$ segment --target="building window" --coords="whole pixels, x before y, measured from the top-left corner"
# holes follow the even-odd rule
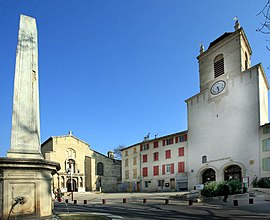
[[[145,167],[143,169],[143,177],[147,177],[148,175],[148,169],[149,168]]]
[[[145,183],[145,188],[148,188],[148,181],[143,182]]]
[[[133,165],[137,165],[137,157],[133,157]]]
[[[178,162],[178,173],[184,173],[185,171],[185,163],[183,162]]]
[[[180,147],[182,148],[178,148],[178,156],[184,156],[184,147]]]
[[[145,155],[147,154],[143,155],[143,163],[146,163],[147,161],[147,155]]]
[[[137,169],[133,169],[133,179],[136,179],[137,177]]]
[[[125,179],[129,179],[129,170],[126,170],[125,173]]]
[[[159,174],[159,166],[154,166],[153,169],[153,174],[154,176],[158,176]]]
[[[173,138],[168,138],[170,139],[164,139],[163,142],[163,146],[168,145],[174,144],[173,143]]]
[[[270,139],[264,139],[262,142],[262,150],[263,152],[270,151]]]
[[[103,171],[104,173],[104,167],[103,163],[99,162],[97,164],[97,175],[103,176],[104,175]]]
[[[73,173],[74,175],[75,171],[75,161],[73,159],[69,159],[67,160],[66,161],[66,171],[69,173]]]
[[[83,179],[84,178],[80,177],[80,186],[82,189],[83,185]]]
[[[128,167],[129,163],[128,165],[128,159],[125,159],[125,167]]]
[[[159,159],[159,154],[160,153],[156,152],[153,154],[154,160],[154,161],[158,161]]]
[[[156,141],[153,143],[154,147],[154,148],[158,148],[158,141]]]
[[[264,127],[263,130],[263,134],[267,134],[270,133],[270,127]]]
[[[207,163],[207,156],[204,155],[202,158],[202,163]]]
[[[248,68],[248,56],[246,51],[245,53],[245,70],[249,69]]]
[[[270,171],[270,157],[266,158],[263,158],[262,161],[262,170],[265,171]]]
[[[64,185],[65,181],[64,176],[61,176],[61,187],[64,188]]]
[[[217,56],[216,57],[214,60],[214,78],[216,78],[224,74],[224,59],[222,54],[221,54]]]
[[[148,150],[149,148],[149,143],[147,143],[140,146],[141,147],[141,151]]]
[[[166,150],[165,153],[165,158],[167,159],[171,158],[171,150]]]
[[[134,146],[133,151],[134,154],[137,153],[137,148],[135,147]]]
[[[167,164],[166,167],[166,172],[167,174],[171,174],[171,164]]]
[[[175,143],[182,142],[188,141],[187,140],[187,134],[183,134],[185,135],[182,135],[175,137]]]
[[[128,156],[128,150],[125,151],[125,156]]]
[[[164,180],[158,180],[158,187],[164,187]]]

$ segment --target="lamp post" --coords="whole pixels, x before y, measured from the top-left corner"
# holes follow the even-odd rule
[[[72,162],[69,160],[68,162],[69,166],[66,170],[67,174],[71,173],[70,174],[70,178],[71,190],[71,199],[73,202],[73,177],[72,179],[73,169],[72,171],[71,166]]]

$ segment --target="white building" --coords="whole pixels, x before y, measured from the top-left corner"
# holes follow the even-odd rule
[[[188,113],[188,132],[189,136],[188,149],[189,188],[193,188],[196,184],[205,182],[210,180],[227,180],[233,178],[240,178],[247,177],[251,181],[256,176],[261,177],[260,138],[260,126],[268,122],[268,91],[269,87],[267,79],[261,64],[251,66],[250,59],[252,52],[244,30],[240,27],[238,22],[236,22],[235,31],[230,33],[225,33],[210,44],[208,49],[205,51],[201,48],[200,54],[197,58],[199,63],[200,85],[200,93],[186,100]]]
[[[179,159],[185,161],[185,178],[188,178],[188,188],[192,189],[198,184],[216,180],[240,179],[251,182],[255,177],[270,177],[270,124],[268,124],[268,95],[269,85],[262,64],[252,66],[250,59],[252,51],[244,31],[236,20],[234,32],[225,33],[211,43],[206,51],[201,45],[200,54],[197,58],[199,63],[200,89],[199,93],[186,100],[188,115],[188,140],[185,144],[184,158],[178,158],[176,150],[178,146],[171,145],[156,149],[150,145],[148,151],[141,151],[140,156],[142,161],[145,153],[149,155],[146,163],[142,162],[135,166],[142,181],[142,189],[151,190],[159,190],[158,186],[162,185],[158,181],[165,177],[165,182],[172,186],[177,182],[177,175],[173,174],[164,176],[161,170],[165,164],[165,171],[170,163],[177,164]],[[122,168],[123,174],[123,182],[136,182],[131,173],[134,168],[132,163]],[[164,156],[165,149],[171,149],[173,157],[168,160]],[[153,160],[153,153],[158,150],[161,156],[158,162]],[[126,160],[130,160],[133,156],[131,152],[128,159],[123,153],[123,167]],[[123,150],[124,153],[136,145],[134,145]],[[154,169],[158,169],[158,175],[154,175]],[[178,190],[182,187],[170,187]]]

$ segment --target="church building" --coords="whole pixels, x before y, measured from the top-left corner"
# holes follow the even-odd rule
[[[252,181],[255,177],[270,177],[270,126],[268,119],[268,94],[269,86],[267,78],[261,63],[251,66],[251,59],[252,51],[245,33],[237,20],[233,32],[227,32],[222,35],[212,42],[206,50],[201,46],[198,58],[199,67],[200,92],[186,100],[187,108],[187,119],[188,123],[187,134],[187,140],[184,157],[180,157],[176,154],[173,162],[175,166],[184,160],[184,169],[169,176],[161,170],[156,170],[155,178],[148,177],[147,181],[160,180],[168,178],[177,180],[177,176],[186,174],[188,189],[193,189],[196,185],[212,181],[217,181],[234,179],[238,179],[250,185]],[[160,161],[159,168],[155,169],[161,169],[165,161]],[[140,172],[137,173],[143,173],[144,166],[142,162]],[[123,182],[129,182],[129,180],[123,178]],[[122,171],[127,173],[126,168],[122,168]],[[124,159],[125,148],[122,154]],[[138,179],[143,179],[143,176],[139,176]],[[137,144],[139,145],[145,144],[145,142]],[[130,173],[134,169],[131,166]],[[176,186],[175,189],[182,188]],[[140,185],[144,186],[143,181]]]
[[[81,140],[73,135],[70,131],[68,135],[49,137],[41,146],[41,151],[45,159],[59,163],[61,167],[57,174],[53,176],[53,188],[55,192],[59,187],[62,192],[80,192],[91,191],[114,192],[118,191],[118,187],[121,182],[121,161],[114,159],[113,152],[109,151],[107,156],[91,149],[89,144]]]

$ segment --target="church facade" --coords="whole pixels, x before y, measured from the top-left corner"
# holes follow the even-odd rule
[[[185,160],[184,172],[188,182],[188,189],[192,189],[198,184],[214,181],[238,179],[249,185],[254,178],[270,177],[270,127],[268,119],[268,94],[269,86],[267,78],[263,68],[261,64],[252,66],[250,60],[252,53],[248,40],[244,31],[236,20],[234,32],[225,33],[210,44],[206,51],[201,45],[199,57],[197,57],[199,65],[200,92],[186,100],[187,108],[188,126],[187,133],[188,135],[184,158],[176,158],[175,164]],[[163,179],[166,177],[166,173],[160,171],[156,179]],[[127,172],[123,167],[121,172]],[[125,148],[122,155],[124,159]],[[160,162],[161,168],[164,160]],[[142,187],[145,183],[141,182]],[[140,168],[143,169],[143,163]],[[139,173],[143,173],[142,169]],[[146,143],[142,142],[141,145]]]
[[[53,188],[55,192],[58,188],[63,192],[80,192],[91,191],[114,192],[118,191],[118,186],[121,182],[121,161],[114,159],[113,153],[109,151],[107,156],[91,149],[89,144],[81,140],[73,135],[70,131],[68,135],[49,137],[41,146],[41,152],[46,160],[54,161],[59,163],[61,167],[57,175],[54,175],[53,180]]]

